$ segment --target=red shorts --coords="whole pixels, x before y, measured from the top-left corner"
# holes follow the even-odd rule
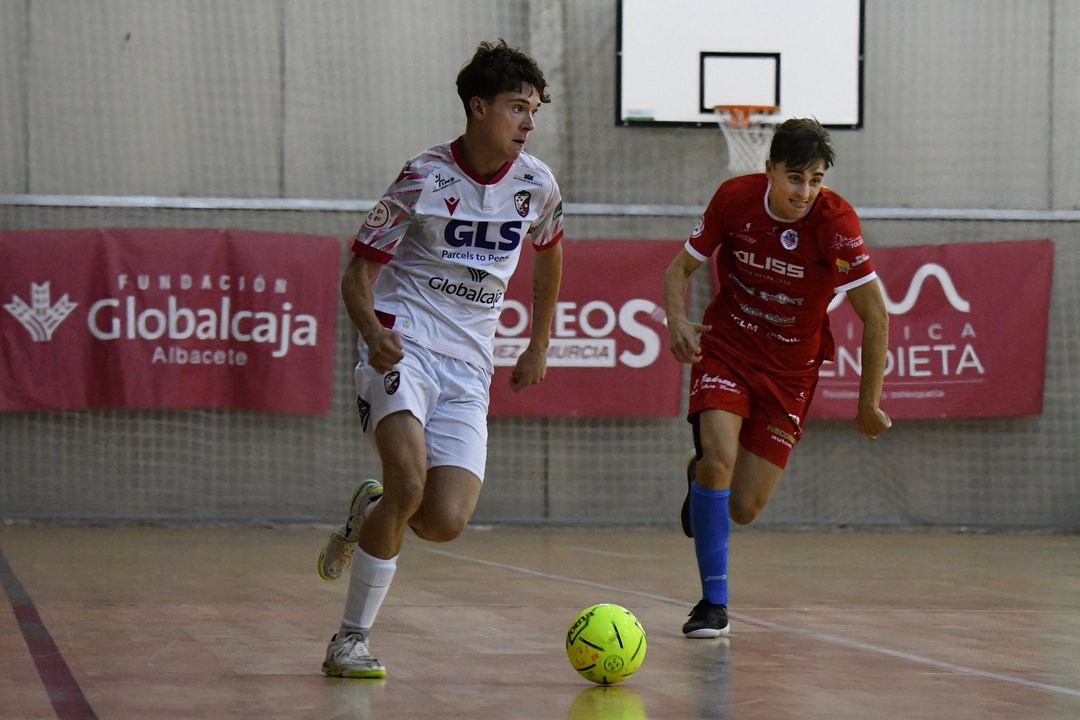
[[[791,451],[803,435],[802,426],[811,403],[818,378],[817,371],[793,377],[775,377],[742,365],[738,370],[735,365],[717,357],[705,356],[701,361],[692,366],[688,415],[692,417],[704,409],[716,409],[728,411],[744,418],[738,442],[748,451],[780,467],[785,468]]]

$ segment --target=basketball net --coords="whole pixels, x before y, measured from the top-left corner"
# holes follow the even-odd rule
[[[724,136],[728,151],[728,169],[736,174],[764,171],[764,165],[768,155],[775,128],[774,124],[753,119],[752,115],[773,115],[780,109],[775,106],[719,105],[714,108],[719,115],[719,126]]]

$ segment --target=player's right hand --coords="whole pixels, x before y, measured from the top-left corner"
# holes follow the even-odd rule
[[[381,373],[389,372],[404,356],[403,346],[401,336],[396,332],[387,328],[379,327],[371,338],[364,338],[368,348],[368,360],[372,368]]]
[[[866,408],[860,407],[855,420],[856,429],[861,433],[872,440],[876,440],[882,433],[891,428],[892,424],[891,418],[882,410],[878,407]]]
[[[694,364],[702,360],[702,352],[700,344],[700,335],[709,331],[712,326],[694,323],[685,320],[675,321],[669,320],[668,325],[670,349],[676,359],[683,363]]]

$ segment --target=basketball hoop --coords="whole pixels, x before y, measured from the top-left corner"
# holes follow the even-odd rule
[[[779,107],[768,105],[718,105],[713,107],[719,116],[718,122],[726,142],[728,150],[728,169],[735,173],[754,172],[763,172],[776,125],[764,119],[764,117],[774,115],[779,111]]]

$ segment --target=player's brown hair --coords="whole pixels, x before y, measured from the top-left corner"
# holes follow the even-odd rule
[[[471,60],[460,69],[456,82],[457,91],[468,116],[469,112],[469,102],[474,96],[490,101],[501,92],[518,90],[529,84],[535,89],[542,103],[550,103],[550,96],[546,93],[547,82],[535,60],[518,49],[508,45],[505,40],[500,39],[497,43],[481,42]]]
[[[771,143],[769,158],[774,164],[784,163],[788,169],[803,171],[823,160],[827,169],[834,164],[835,152],[831,145],[830,135],[817,120],[812,118],[793,118],[785,121],[777,128]]]

